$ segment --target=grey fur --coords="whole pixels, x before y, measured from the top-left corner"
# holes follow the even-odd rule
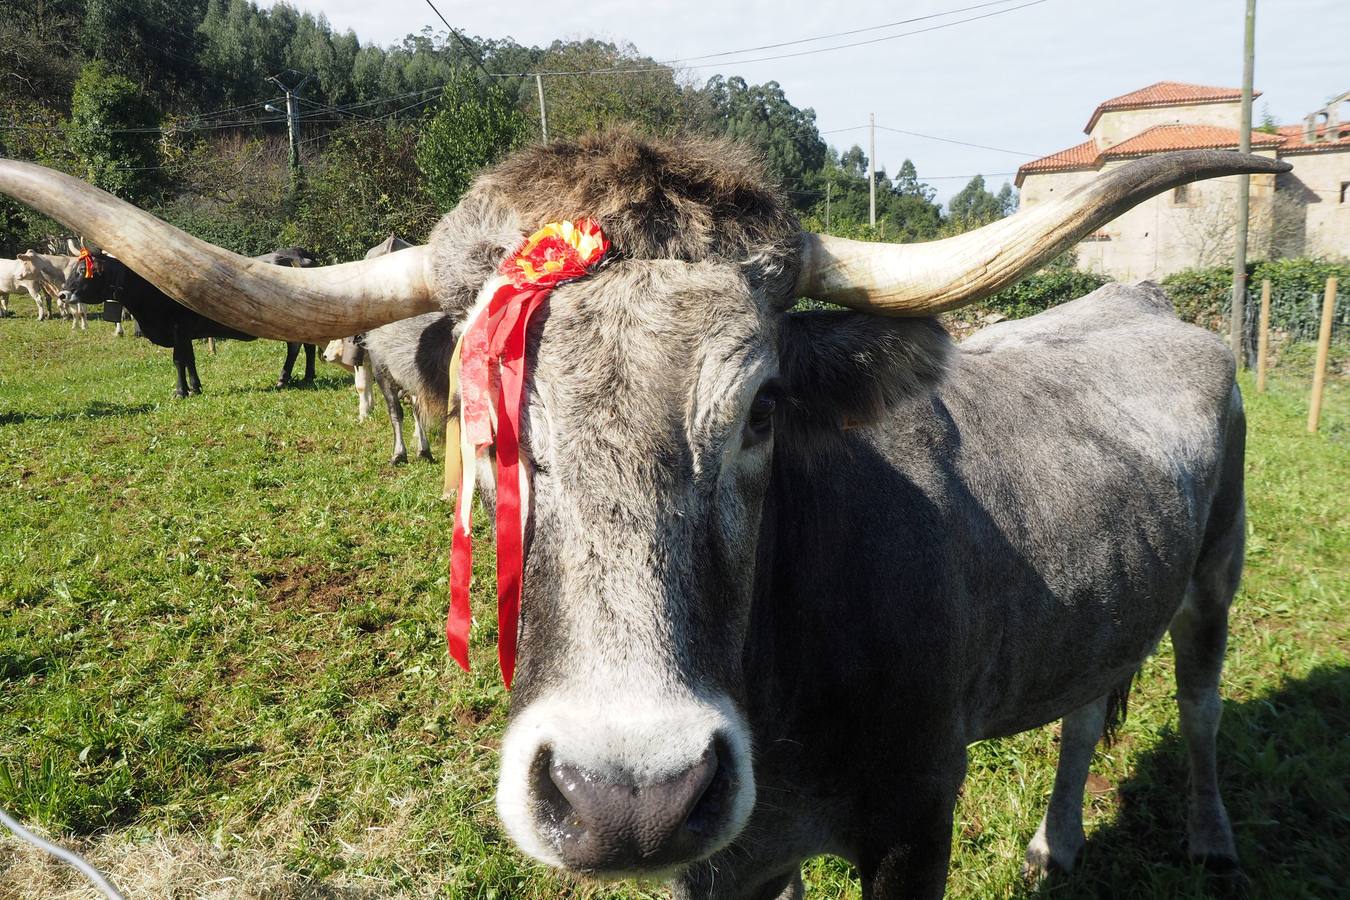
[[[431,238],[446,337],[430,343],[414,323],[389,326],[386,353],[428,385],[443,384],[451,336],[505,253],[546,220],[595,215],[616,245],[605,268],[555,291],[533,329],[524,451],[533,473],[519,658],[511,724],[503,744],[498,806],[510,834],[533,856],[595,875],[673,874],[676,898],[800,897],[800,862],[827,851],[858,864],[866,898],[942,896],[954,809],[970,743],[1074,716],[1076,739],[1047,822],[1056,835],[1028,861],[1071,863],[1082,833],[1073,807],[1109,695],[1127,682],[1170,625],[1177,640],[1184,730],[1192,745],[1192,853],[1236,861],[1215,778],[1214,745],[1226,613],[1241,571],[1243,418],[1230,356],[1218,338],[1178,322],[1158,287],[1113,285],[1033,318],[985,329],[955,350],[934,322],[882,320],[860,314],[786,315],[798,263],[795,225],[738,152],[717,155],[705,142],[645,143],[625,134],[531,148],[481,178]],[[636,797],[685,777],[716,746],[724,801],[702,815],[697,835],[665,846],[642,822],[606,821],[579,833],[548,772],[580,773],[564,789]],[[754,416],[780,395],[770,429]]]

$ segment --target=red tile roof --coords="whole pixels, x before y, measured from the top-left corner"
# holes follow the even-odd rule
[[[1280,148],[1281,155],[1350,150],[1350,122],[1342,122],[1329,134],[1327,126],[1323,124],[1318,126],[1316,130],[1317,139],[1311,143],[1305,141],[1305,128],[1303,124],[1279,126],[1278,131],[1284,142]]]
[[[1084,131],[1089,134],[1103,112],[1154,107],[1237,101],[1241,99],[1241,89],[1214,87],[1167,81],[1162,81],[1149,86],[1105,101],[1096,108]],[[1260,96],[1260,92],[1254,92],[1253,97]]]
[[[1089,140],[1080,144],[1022,165],[1018,171],[1019,182],[1023,174],[1056,172],[1095,168],[1100,154],[1094,140]]]
[[[1238,130],[1206,125],[1172,125],[1154,126],[1127,140],[1100,152],[1092,140],[1025,164],[1019,168],[1015,184],[1020,187],[1025,175],[1078,170],[1097,169],[1107,160],[1149,155],[1154,153],[1193,149],[1236,149],[1239,142]],[[1288,138],[1282,134],[1274,135],[1262,132],[1251,132],[1251,146],[1255,149],[1282,149]]]
[[[1236,149],[1239,144],[1240,133],[1235,129],[1206,125],[1169,124],[1152,127],[1103,151],[1101,156],[1111,158],[1139,156],[1162,152],[1192,149]],[[1253,131],[1251,135],[1251,147],[1255,149],[1269,149],[1278,147],[1286,140],[1282,136]]]

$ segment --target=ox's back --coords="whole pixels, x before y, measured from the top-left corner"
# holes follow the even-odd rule
[[[828,477],[786,452],[776,495],[790,525],[778,539],[852,561],[845,571],[813,553],[785,557],[778,578],[806,610],[794,625],[820,641],[849,641],[832,672],[802,672],[802,679],[851,684],[868,705],[882,691],[911,712],[910,723],[960,710],[966,741],[1011,733],[1049,722],[1120,685],[1162,635],[1179,605],[1204,544],[1208,519],[1217,501],[1241,512],[1242,415],[1229,353],[1215,336],[1178,321],[1156,286],[1112,286],[1038,316],[989,328],[960,345],[948,375],[933,395],[895,410],[878,424],[845,432],[829,455]]]

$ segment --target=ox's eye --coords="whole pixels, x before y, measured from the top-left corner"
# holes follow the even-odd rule
[[[781,395],[781,387],[775,382],[770,382],[761,387],[751,404],[746,423],[744,444],[748,446],[758,443],[772,434],[773,420]]]

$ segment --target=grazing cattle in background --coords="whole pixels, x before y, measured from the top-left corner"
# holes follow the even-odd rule
[[[43,297],[46,308],[46,318],[52,318],[51,304],[54,299],[63,315],[72,317],[72,331],[78,326],[86,327],[86,311],[78,305],[68,305],[60,295],[66,280],[74,270],[77,257],[68,255],[52,254],[42,254],[30,249],[18,255],[18,259],[29,262],[33,270],[36,284]],[[45,317],[39,313],[40,320]]]
[[[420,458],[433,461],[427,429],[434,422],[444,422],[447,406],[449,360],[453,347],[453,320],[439,313],[431,313],[390,324],[341,341],[349,357],[358,355],[380,389],[389,412],[394,442],[390,465],[407,463],[407,451],[403,431],[404,416],[401,398],[407,395],[412,405],[416,441]],[[369,250],[364,257],[369,260],[413,247],[392,233],[385,241]],[[360,376],[362,369],[357,369],[357,390],[361,390]]]
[[[37,305],[39,321],[44,318],[43,298],[30,262],[20,259],[0,259],[0,313],[8,314],[8,296],[12,293],[16,294],[25,290]]]
[[[315,358],[317,347],[316,343],[287,341],[287,352],[276,387],[283,388],[291,383],[293,368],[302,346],[305,354],[305,368],[301,383],[312,384],[315,376]],[[306,251],[297,247],[282,250],[256,257],[257,260],[278,265],[306,268],[316,266],[318,262]]]
[[[102,303],[112,300],[120,302],[135,318],[143,336],[160,346],[171,348],[177,372],[176,395],[180,397],[201,393],[201,384],[195,365],[194,338],[229,338],[239,340],[254,340],[255,336],[212,320],[176,302],[130,268],[121,260],[99,250],[91,255],[92,272],[81,261],[69,275],[61,293],[63,301],[74,303]],[[302,267],[306,261],[312,263],[312,256],[300,248],[289,248],[258,258],[259,262],[290,267]],[[288,343],[287,357],[280,384],[288,382],[300,346]],[[306,380],[313,380],[313,344],[308,344]]]
[[[369,417],[373,402],[372,387],[374,380],[368,355],[358,339],[354,338],[334,339],[326,346],[322,355],[325,361],[342,366],[354,374],[354,386],[358,396],[358,422],[364,422]]]
[[[519,646],[510,722],[502,743],[496,808],[509,834],[529,856],[586,876],[666,876],[677,898],[800,898],[802,860],[829,851],[857,864],[866,898],[939,898],[944,891],[955,806],[971,742],[1064,720],[1055,791],[1026,857],[1032,869],[1072,865],[1082,844],[1082,791],[1094,745],[1135,671],[1169,629],[1176,652],[1179,712],[1190,755],[1189,854],[1235,868],[1236,850],[1215,777],[1220,677],[1230,603],[1243,565],[1243,415],[1231,357],[1218,337],[1178,321],[1157,287],[1114,285],[1030,319],[1000,324],[954,348],[933,314],[989,296],[1145,198],[1202,177],[1288,171],[1280,161],[1208,150],[1153,156],[1115,168],[1077,190],[974,232],[923,245],[874,244],[803,233],[782,197],[735,146],[692,139],[657,141],[614,133],[527,147],[480,177],[422,247],[329,268],[272,271],[197,241],[78,180],[25,163],[0,162],[0,188],[107,245],[201,311],[253,333],[288,339],[330,338],[436,310],[460,327],[494,295],[498,264],[544,223],[594,216],[613,245],[606,265],[551,292],[530,330],[520,446],[528,504]],[[791,312],[801,296],[853,307],[833,312]],[[443,355],[424,353],[428,378],[444,372]],[[490,488],[493,458],[484,453],[475,468]]]

